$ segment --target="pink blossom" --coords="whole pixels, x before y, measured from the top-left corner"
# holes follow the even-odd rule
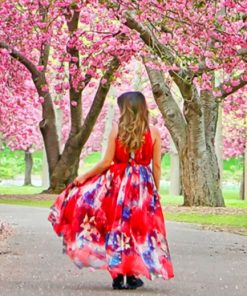
[[[101,85],[102,83],[103,85],[107,83],[107,80],[106,79],[102,79],[101,81]]]
[[[38,66],[37,67],[38,72],[39,71],[43,71],[44,67],[45,66],[40,65]]]
[[[44,97],[39,97],[39,100],[38,100],[40,104],[43,104],[44,102]]]
[[[71,105],[74,107],[76,107],[77,106],[77,102],[75,101],[71,101]]]

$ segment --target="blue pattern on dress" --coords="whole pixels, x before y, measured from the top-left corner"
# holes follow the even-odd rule
[[[122,214],[123,221],[124,219],[125,221],[129,220],[131,212],[131,211],[128,207],[124,207]]]
[[[91,206],[93,206],[94,202],[94,200],[95,190],[91,191],[92,192],[88,191],[83,194],[84,200],[85,202]]]

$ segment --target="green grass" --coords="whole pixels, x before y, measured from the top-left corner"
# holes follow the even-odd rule
[[[225,201],[226,207],[235,208],[246,208],[247,210],[247,201],[243,200],[229,200],[225,199]],[[246,219],[247,221],[247,218]]]
[[[25,170],[25,165],[24,158],[25,156],[24,151],[13,151],[8,148],[3,149],[5,150],[0,150],[0,179],[8,179],[12,178],[17,175],[23,175]],[[37,151],[33,153],[33,166],[32,173],[35,174],[39,174],[41,173],[42,165],[42,151]]]
[[[16,186],[12,185],[14,186],[1,186],[0,189],[0,194],[19,195],[17,194],[23,195],[36,194],[40,193],[45,189],[41,187],[29,186]]]
[[[231,158],[226,160],[224,160],[224,170],[235,172],[237,170],[242,170],[243,168],[243,157],[239,157],[235,158]]]
[[[240,157],[236,158],[231,158],[227,160],[224,160],[223,165],[224,172],[223,173],[223,179],[225,180],[229,180],[237,182],[241,179],[243,171],[243,157]]]
[[[239,192],[240,191],[236,190],[223,189],[223,194],[225,202],[226,207],[237,208],[247,208],[247,201],[241,200],[239,198]],[[161,187],[160,192],[159,192],[161,196],[161,201],[163,205],[182,205],[183,203],[183,197],[181,196],[170,196],[168,190],[169,189],[165,187]]]
[[[0,204],[17,205],[27,206],[38,207],[42,207],[49,208],[53,203],[53,201],[41,200],[40,201],[36,200],[18,200],[14,199],[2,200],[0,198]]]
[[[97,162],[99,162],[102,156],[100,152],[94,152],[88,156],[84,158],[83,163],[83,164],[79,169],[78,173],[80,174],[88,170],[94,166]]]
[[[101,158],[101,153],[99,152],[93,152],[93,153],[86,157],[85,156],[84,163],[86,165],[93,165],[98,162]]]
[[[190,223],[194,223],[210,225],[228,226],[233,227],[246,228],[247,230],[247,221],[246,216],[245,214],[231,215],[200,214],[201,213],[172,213],[167,212],[165,215],[166,220],[175,221],[185,222]]]

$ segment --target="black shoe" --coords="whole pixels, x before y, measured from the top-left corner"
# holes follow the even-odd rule
[[[127,276],[127,280],[126,289],[135,289],[144,285],[144,282],[139,278],[137,278],[133,276]]]
[[[112,287],[113,289],[117,289],[122,290],[120,289],[125,289],[124,282],[124,278],[122,274],[120,274],[115,278],[113,280]]]

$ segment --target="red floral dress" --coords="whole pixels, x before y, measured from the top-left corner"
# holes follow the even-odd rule
[[[117,138],[116,141],[116,150],[113,164],[103,173],[87,180],[83,185],[77,186],[70,184],[56,199],[48,218],[58,236],[63,236],[64,252],[70,257],[79,268],[86,267],[92,267],[96,269],[105,269],[109,271],[113,278],[119,274],[139,276],[143,275],[150,279],[157,277],[168,279],[173,277],[173,269],[166,237],[164,219],[160,202],[160,197],[156,189],[150,165],[153,152],[153,146],[150,129],[145,134],[145,143],[131,156],[126,151]]]

